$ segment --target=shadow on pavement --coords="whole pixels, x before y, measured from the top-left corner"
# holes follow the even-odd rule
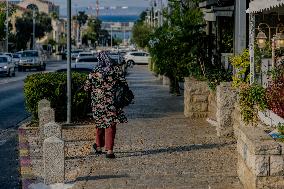
[[[187,146],[182,146],[172,147],[157,149],[152,149],[141,151],[122,152],[117,152],[115,153],[125,154],[118,157],[116,158],[132,157],[147,156],[151,155],[155,155],[163,153],[168,153],[181,152],[185,152],[204,149],[208,149],[221,148],[226,146],[235,144],[235,142],[228,142],[230,143],[214,144],[198,144],[200,145],[195,144]]]
[[[126,175],[103,175],[93,176],[79,177],[75,180],[78,181],[83,181],[98,180],[106,179],[119,178],[125,178],[129,177],[129,176],[125,174]]]

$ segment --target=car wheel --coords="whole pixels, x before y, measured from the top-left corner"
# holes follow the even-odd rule
[[[7,75],[7,77],[11,77],[11,70],[9,68]]]
[[[16,72],[14,67],[14,70],[12,74],[13,78],[14,77],[16,76]]]
[[[42,67],[42,71],[45,71],[46,69],[46,63],[43,63]]]
[[[135,62],[133,60],[129,60],[127,63],[127,66],[131,68],[135,65]]]

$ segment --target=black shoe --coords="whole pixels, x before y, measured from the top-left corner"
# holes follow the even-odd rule
[[[103,153],[101,150],[97,150],[97,146],[96,143],[94,143],[93,148],[95,152],[95,154],[98,154],[99,155]]]
[[[115,158],[115,154],[111,153],[113,154],[106,154],[106,158],[110,159],[114,159]]]

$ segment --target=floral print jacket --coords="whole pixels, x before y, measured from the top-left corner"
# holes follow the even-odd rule
[[[125,78],[122,74],[120,67],[114,66],[111,70],[110,69],[104,77],[103,70],[99,67],[95,68],[93,72],[89,74],[89,78],[86,82],[85,86],[85,90],[91,92],[92,106],[92,111],[95,122],[97,128],[108,128],[114,124],[121,123],[126,123],[127,119],[122,109],[117,109],[114,105],[114,99],[117,88],[116,85],[119,82],[124,82],[127,86],[127,82]]]

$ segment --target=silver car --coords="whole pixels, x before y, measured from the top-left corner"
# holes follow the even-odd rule
[[[45,65],[42,54],[41,55],[40,51],[34,50],[25,50],[27,51],[23,51],[23,52],[20,59],[18,66],[18,70],[21,71],[25,71],[26,69],[30,69],[35,68],[39,71],[44,71],[46,67],[46,63]]]
[[[11,77],[11,76],[15,76],[15,65],[8,56],[4,55],[0,55],[0,73],[1,75],[5,75]]]

